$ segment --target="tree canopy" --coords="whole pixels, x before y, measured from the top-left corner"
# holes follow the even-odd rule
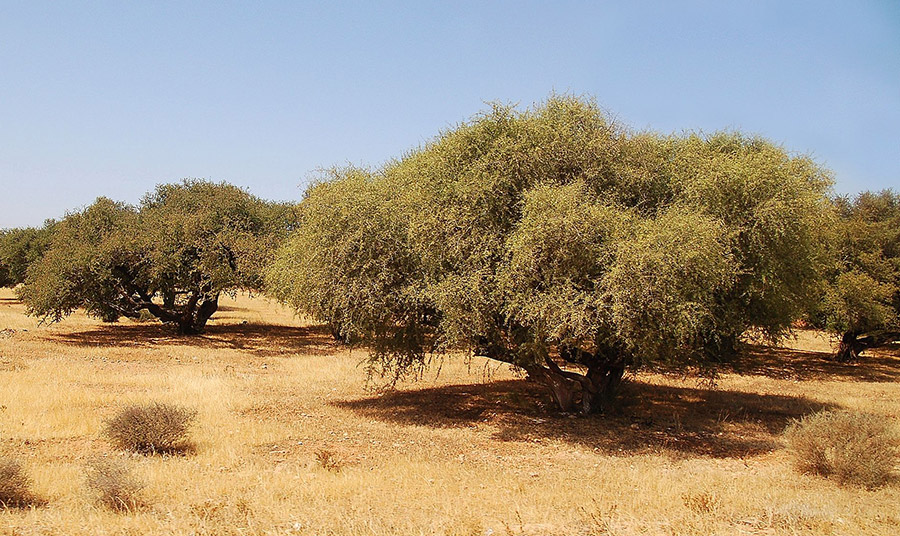
[[[24,282],[28,266],[38,260],[49,245],[55,222],[49,219],[41,228],[28,227],[0,230],[0,287],[14,287]]]
[[[548,386],[562,410],[596,411],[619,382],[626,367],[659,364],[684,368],[726,358],[743,332],[752,329],[774,340],[782,336],[815,297],[815,286],[825,265],[824,229],[828,224],[829,174],[806,157],[793,155],[768,141],[735,133],[668,135],[631,131],[608,118],[593,102],[573,97],[555,97],[529,111],[499,105],[440,135],[433,142],[377,169],[344,168],[333,170],[308,190],[300,208],[300,225],[282,247],[266,276],[271,292],[298,310],[329,322],[342,337],[372,344],[371,370],[395,377],[422,367],[433,352],[465,350],[518,366]]]
[[[265,202],[232,185],[196,180],[187,180],[180,183],[161,185],[146,196],[137,208],[101,197],[82,211],[70,214],[57,224],[50,246],[41,260],[30,267],[20,294],[30,313],[56,322],[80,306],[89,314],[113,322],[121,317],[139,318],[144,311],[187,334],[200,332],[217,309],[220,293],[241,289],[261,289],[261,273],[269,255],[292,225],[293,218],[291,206]]]
[[[837,357],[841,362],[856,359],[861,351],[900,338],[900,195],[889,190],[878,192],[864,192],[852,199],[845,197],[837,198],[835,203],[840,217],[837,227],[837,264],[830,278],[824,301],[825,326],[842,337]]]

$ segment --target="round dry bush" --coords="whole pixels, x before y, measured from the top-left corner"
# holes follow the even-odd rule
[[[193,450],[193,445],[189,436],[190,429],[196,418],[196,411],[174,405],[154,402],[149,404],[127,406],[106,422],[104,433],[118,448],[146,454],[182,454]]]
[[[43,503],[31,491],[31,480],[18,462],[12,459],[6,458],[0,458],[0,508],[17,507],[25,507],[37,505]]]
[[[146,506],[141,493],[146,485],[141,479],[135,476],[131,468],[124,460],[98,458],[91,461],[87,467],[86,483],[88,488],[94,492],[99,503],[113,510],[125,512],[134,510]]]
[[[893,472],[900,458],[900,435],[890,418],[878,415],[845,411],[832,412],[828,411],[805,416],[788,427],[785,434],[797,468],[800,472],[833,478],[842,484],[850,484],[873,488],[883,485],[893,478]]]

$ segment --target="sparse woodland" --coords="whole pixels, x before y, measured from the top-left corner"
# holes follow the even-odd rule
[[[836,197],[830,171],[765,139],[734,132],[672,134],[637,132],[617,123],[589,99],[555,96],[527,111],[498,104],[380,167],[327,169],[297,203],[268,202],[228,183],[188,180],[159,186],[135,206],[104,198],[37,228],[0,231],[0,316],[0,534],[132,534],[887,534],[900,531],[898,467],[900,452],[900,194],[888,190]]]

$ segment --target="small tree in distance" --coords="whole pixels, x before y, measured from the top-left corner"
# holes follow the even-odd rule
[[[55,224],[54,220],[49,220],[40,228],[17,228],[0,230],[0,287],[14,287],[24,282],[28,266],[40,259],[44,252],[49,246]]]
[[[291,225],[291,209],[286,205],[267,203],[232,185],[188,179],[182,183],[162,185],[145,197],[138,208],[101,198],[82,211],[68,215],[57,226],[51,245],[41,260],[29,268],[25,284],[18,292],[30,313],[55,322],[79,307],[84,307],[87,313],[107,321],[114,321],[121,317],[138,318],[144,310],[186,335],[200,332],[217,309],[219,296],[226,291],[262,288],[261,271],[268,255]]]
[[[836,200],[840,221],[838,225],[838,264],[827,288],[824,309],[826,327],[842,338],[835,359],[846,362],[857,359],[860,353],[868,348],[879,346],[900,338],[900,195],[888,190],[878,192],[864,192],[853,199],[843,197]]]

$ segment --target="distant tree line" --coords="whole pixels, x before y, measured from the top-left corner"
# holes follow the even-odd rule
[[[900,196],[893,192],[864,193],[854,198],[832,196],[830,173],[805,156],[795,155],[768,141],[734,132],[670,135],[632,131],[610,119],[590,100],[563,96],[524,111],[500,104],[377,169],[337,168],[325,173],[297,205],[265,202],[234,186],[193,180],[160,186],[136,207],[104,199],[39,229],[12,229],[0,234],[0,283],[15,286],[31,314],[56,321],[80,307],[106,321],[149,313],[185,334],[201,332],[224,291],[260,290],[329,325],[339,339],[370,346],[370,370],[394,380],[422,369],[433,354],[458,350],[512,364],[546,386],[562,410],[590,413],[601,409],[630,367],[702,368],[731,358],[748,332],[777,342],[800,320],[834,331],[842,339],[836,358],[851,361],[864,349],[900,338]]]

